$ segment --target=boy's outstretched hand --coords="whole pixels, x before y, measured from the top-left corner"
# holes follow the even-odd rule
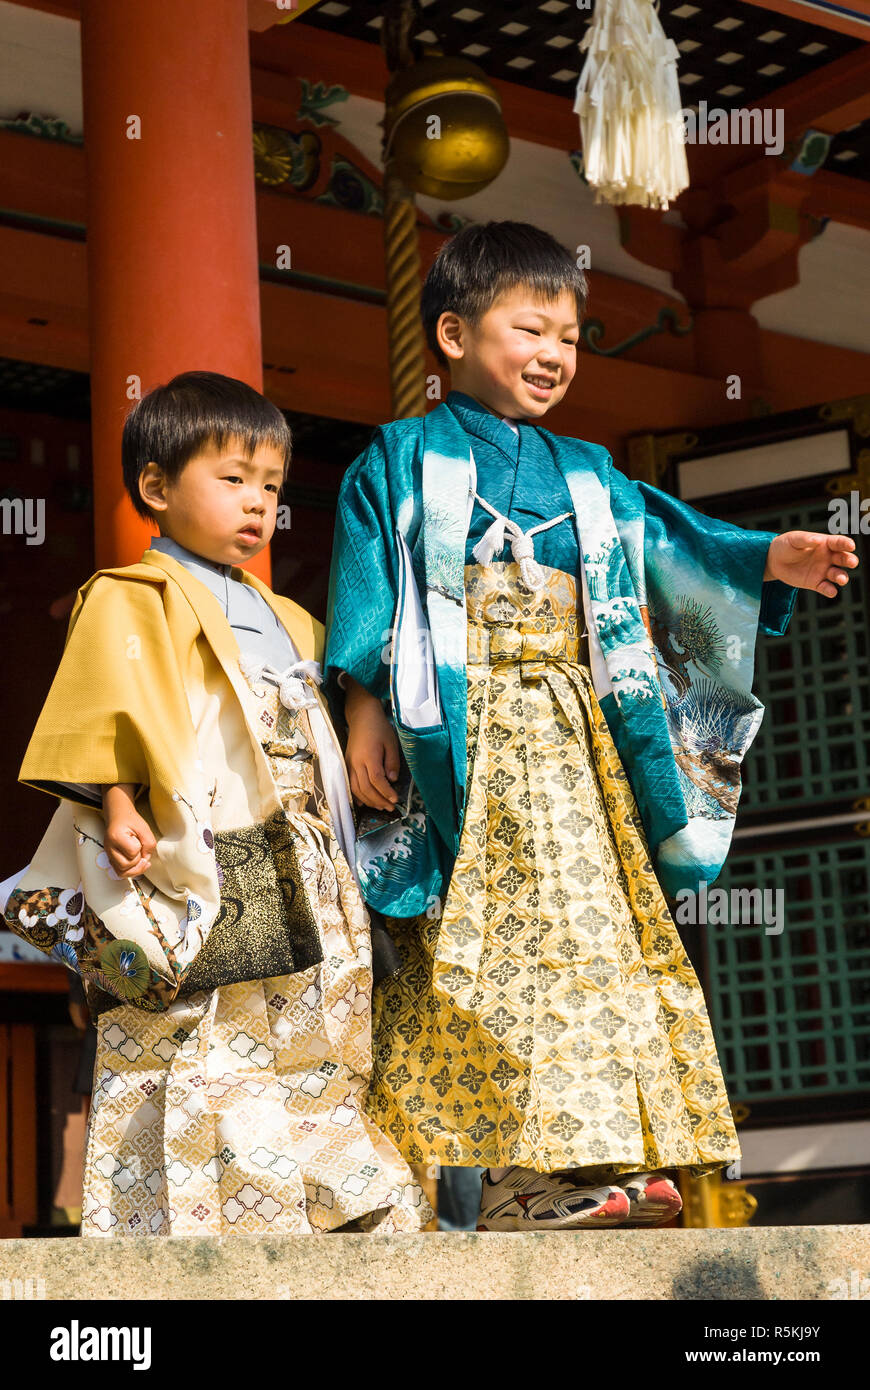
[[[776,579],[797,588],[809,589],[832,598],[849,580],[848,569],[853,569],[859,565],[854,539],[846,535],[797,531],[790,531],[779,535],[770,543],[763,579],[767,580]]]
[[[114,784],[103,787],[103,808],[106,827],[104,847],[110,866],[119,877],[133,878],[145,873],[150,866],[151,856],[156,848],[156,840],[146,821],[135,811],[134,800],[135,784]]]

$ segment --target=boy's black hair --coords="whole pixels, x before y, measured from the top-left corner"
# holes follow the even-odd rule
[[[152,523],[157,518],[141,497],[138,484],[140,475],[149,461],[157,462],[170,482],[174,482],[192,457],[210,445],[220,450],[236,439],[249,456],[261,445],[270,445],[284,454],[284,479],[290,462],[292,440],[290,427],[280,409],[244,381],[213,372],[191,371],[176,376],[165,385],[152,389],[135,404],[125,420],[122,441],[122,467],[125,486],[138,514]]]
[[[440,314],[451,310],[473,325],[477,324],[499,295],[520,285],[526,285],[545,300],[554,300],[565,288],[574,293],[579,325],[585,312],[588,290],[586,276],[569,251],[549,233],[531,224],[511,221],[492,221],[482,224],[468,224],[440,247],[426,277],[421,296],[421,313],[428,345],[442,366],[449,365],[437,342],[435,330]]]

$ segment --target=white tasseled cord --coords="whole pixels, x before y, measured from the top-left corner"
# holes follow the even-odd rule
[[[244,678],[253,681],[267,680],[277,685],[281,702],[289,710],[306,709],[319,760],[321,780],[330,810],[334,832],[351,871],[356,879],[355,854],[355,826],[342,751],[333,728],[312,688],[322,684],[322,673],[318,662],[311,660],[292,662],[283,672],[254,654],[239,655],[239,666]]]
[[[577,86],[574,111],[580,115],[585,179],[595,190],[595,203],[631,204],[664,209],[689,185],[677,64],[679,50],[664,32],[652,0],[596,0],[595,14],[579,47],[588,52]]]
[[[523,582],[528,590],[539,591],[545,583],[542,567],[535,561],[533,537],[572,516],[570,511],[562,514],[525,532],[513,521],[500,514],[475,491],[474,499],[496,519],[471,551],[478,563],[485,567],[490,565],[495,554],[501,553],[504,547],[506,535],[510,537],[511,550],[515,561],[519,564]]]
[[[283,671],[279,671],[270,663],[250,655],[241,655],[239,659],[240,670],[246,679],[255,681],[266,680],[278,686],[281,702],[289,709],[310,708],[318,704],[316,697],[309,687],[309,683],[318,686],[323,683],[319,663],[311,660],[292,663]]]

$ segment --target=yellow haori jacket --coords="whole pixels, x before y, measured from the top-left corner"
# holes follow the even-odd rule
[[[3,912],[9,929],[81,974],[95,1012],[125,1001],[147,1009],[165,1009],[180,994],[246,979],[261,979],[305,969],[323,959],[316,920],[299,868],[293,837],[261,740],[270,730],[254,728],[245,710],[250,693],[239,665],[238,645],[217,597],[172,556],[150,549],[139,564],[97,572],[78,590],[61,662],[24,757],[18,780],[62,798],[30,864],[9,893]],[[157,844],[148,873],[131,880],[117,876],[107,860],[100,786],[109,783],[137,783],[136,809],[151,828]],[[257,588],[289,634],[302,661],[318,661],[323,651],[323,626],[295,603],[274,593],[257,578],[234,566],[231,576]],[[320,693],[309,677],[307,687],[325,713]]]

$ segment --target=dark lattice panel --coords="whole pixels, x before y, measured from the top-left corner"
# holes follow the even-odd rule
[[[418,0],[418,22],[414,32],[414,46],[418,51],[435,44],[446,54],[467,57],[481,66],[488,75],[562,95],[572,94],[581,67],[578,46],[593,11],[579,9],[573,0],[537,0],[505,0],[495,5],[479,0],[471,4],[447,3],[443,0]],[[296,20],[362,40],[378,43],[383,11],[383,0],[324,0]]]
[[[727,1089],[734,1100],[747,1101],[868,1091],[870,1076],[870,842],[847,830],[837,842],[770,853],[742,851],[737,840],[725,870],[715,884],[730,892],[739,888],[782,890],[782,932],[770,912],[766,922],[745,920],[751,914],[732,914],[728,924],[707,924],[709,1004]]]
[[[284,413],[291,427],[294,451],[316,457],[325,457],[344,468],[369,446],[374,432],[373,427],[368,425],[285,410]]]
[[[88,418],[90,409],[90,377],[86,374],[36,363],[0,358],[0,407],[80,419]],[[299,452],[327,455],[345,467],[368,446],[373,432],[372,426],[339,419],[329,419],[300,412],[284,411],[293,431],[294,446]]]
[[[709,104],[741,107],[862,45],[859,39],[733,0],[662,0],[659,12],[664,31],[680,48],[679,72],[686,106],[703,97]],[[593,13],[567,0],[502,0],[497,4],[451,0],[418,0],[419,22],[414,41],[418,47],[437,43],[445,53],[470,57],[491,76],[561,95],[573,94],[583,58],[577,46]],[[296,20],[369,42],[379,42],[384,0],[324,0]]]
[[[847,128],[833,137],[825,163],[825,168],[835,172],[861,178],[870,178],[870,120],[865,120]]]
[[[0,407],[41,413],[73,419],[87,419],[90,411],[90,380],[87,374],[37,363],[0,358]]]

